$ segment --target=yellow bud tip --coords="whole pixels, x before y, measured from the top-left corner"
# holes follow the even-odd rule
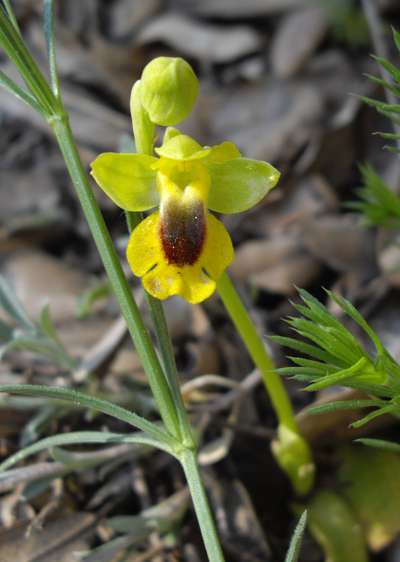
[[[167,126],[175,125],[183,120],[191,113],[199,92],[199,82],[191,66],[183,58],[159,57],[148,63],[142,73],[141,84],[141,102],[152,122],[158,125]]]

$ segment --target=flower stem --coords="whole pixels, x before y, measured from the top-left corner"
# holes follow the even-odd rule
[[[307,442],[301,434],[295,418],[291,403],[282,381],[276,372],[274,364],[257,332],[251,319],[226,271],[218,281],[217,286],[220,296],[253,361],[260,371],[265,386],[270,398],[278,420],[277,438],[271,444],[273,453],[279,465],[289,478],[296,493],[300,495],[306,495],[313,486],[315,469],[310,448]]]
[[[217,533],[212,513],[210,509],[203,482],[201,477],[195,452],[188,450],[181,454],[181,463],[187,480],[193,503],[195,509],[207,554],[210,562],[224,562],[224,557]]]
[[[278,420],[277,437],[271,444],[272,451],[279,465],[289,478],[296,493],[301,496],[308,494],[314,483],[314,477],[315,469],[310,448],[306,440],[301,435],[288,394],[279,376],[276,372],[274,364],[257,332],[255,327],[249,315],[231,281],[226,271],[218,281],[217,286],[221,298],[252,359],[260,371],[265,386]]]
[[[148,377],[151,388],[160,409],[160,413],[167,429],[184,444],[173,395],[154,350],[148,333],[144,325],[119,261],[106,226],[90,186],[76,147],[68,121],[66,117],[52,123],[53,128],[79,199],[113,289],[127,323],[129,330]],[[181,454],[181,461],[188,483],[196,513],[210,562],[225,562],[215,526],[197,464],[196,451],[186,446]]]
[[[126,321],[130,333],[147,375],[151,389],[159,408],[161,416],[168,431],[180,440],[180,427],[170,389],[156,354],[147,330],[144,324],[128,283],[124,274],[118,257],[96,200],[94,196],[75,144],[67,116],[52,120],[51,124],[88,224],[105,268],[113,290]]]
[[[296,432],[299,431],[290,400],[280,377],[275,371],[275,366],[250,317],[230,279],[227,273],[224,273],[218,281],[217,286],[220,297],[242,339],[253,361],[260,371],[266,388],[277,416],[279,423],[284,425]]]
[[[190,422],[183,400],[179,383],[179,378],[171,339],[162,303],[144,290],[146,300],[148,305],[160,351],[165,373],[168,381],[173,399],[175,405],[183,439],[183,445],[194,449],[194,442]],[[128,228],[130,232],[142,221],[142,213],[126,212]]]

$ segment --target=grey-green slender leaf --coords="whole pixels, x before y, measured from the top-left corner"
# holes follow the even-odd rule
[[[315,415],[332,412],[339,410],[345,410],[365,408],[376,407],[381,407],[386,404],[382,401],[378,400],[358,399],[356,400],[343,400],[309,407],[307,410],[309,414]]]
[[[60,84],[57,67],[56,56],[54,26],[54,4],[53,0],[44,0],[43,7],[44,29],[47,44],[47,48],[49,60],[51,83],[53,92],[57,99],[59,99],[61,94],[60,88]]]
[[[36,330],[34,323],[30,319],[26,313],[12,289],[5,279],[0,274],[0,306],[3,307],[9,316],[22,325],[26,328],[32,330]]]
[[[91,431],[82,431],[80,432],[72,432],[53,436],[45,438],[19,451],[5,460],[0,466],[0,472],[5,471],[20,461],[41,451],[49,448],[68,445],[75,445],[95,443],[106,444],[142,444],[161,449],[171,454],[170,448],[164,443],[156,439],[149,437],[143,433],[131,434],[132,435],[114,433]]]
[[[371,447],[392,451],[399,453],[400,451],[400,443],[397,443],[375,438],[361,438],[354,441]]]
[[[10,20],[20,35],[20,30],[19,25],[16,18],[10,2],[10,0],[3,0],[3,4],[7,14]]]
[[[36,101],[33,96],[24,90],[19,86],[12,80],[2,71],[0,71],[0,86],[1,86],[21,101],[28,105],[38,112],[44,115],[41,107]]]
[[[50,116],[54,114],[55,106],[55,98],[47,82],[24,42],[20,34],[16,29],[4,10],[0,8],[0,45],[9,57],[17,67],[27,86],[35,98],[42,109],[42,113]]]
[[[164,443],[168,446],[174,447],[178,442],[164,431],[159,429],[155,424],[136,414],[119,406],[115,405],[110,402],[93,397],[72,389],[39,385],[0,385],[0,392],[30,396],[38,396],[58,399],[73,403],[76,407],[86,407],[103,413],[125,422],[145,432],[151,437]]]
[[[299,520],[297,524],[291,539],[289,549],[285,558],[285,562],[297,562],[299,555],[301,547],[302,541],[307,521],[307,511],[304,511]]]

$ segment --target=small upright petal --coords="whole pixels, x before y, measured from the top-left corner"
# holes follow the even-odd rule
[[[97,183],[103,190],[114,202],[118,206],[127,211],[144,211],[153,208],[159,204],[159,194],[156,185],[156,173],[152,168],[157,159],[148,155],[113,153],[103,153],[97,157],[91,165],[92,170],[91,173]]]
[[[278,182],[280,174],[274,167],[265,162],[243,158],[238,158],[221,163],[213,164],[207,166],[211,177],[211,186],[209,197],[208,206],[211,210],[227,214],[242,212],[247,210],[254,206],[265,197],[265,196]]]
[[[211,148],[204,148],[196,141],[189,136],[184,134],[176,134],[176,130],[172,130],[173,132],[168,134],[162,146],[155,149],[155,152],[161,157],[162,157],[174,160],[183,160],[188,161],[200,158],[203,158],[211,152]]]

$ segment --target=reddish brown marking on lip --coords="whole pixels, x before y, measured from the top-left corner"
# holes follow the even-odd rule
[[[168,263],[176,266],[193,265],[199,257],[204,243],[206,231],[206,222],[204,208],[202,202],[194,203],[190,206],[182,205],[178,203],[171,202],[163,209],[160,224],[160,234],[163,250]]]

